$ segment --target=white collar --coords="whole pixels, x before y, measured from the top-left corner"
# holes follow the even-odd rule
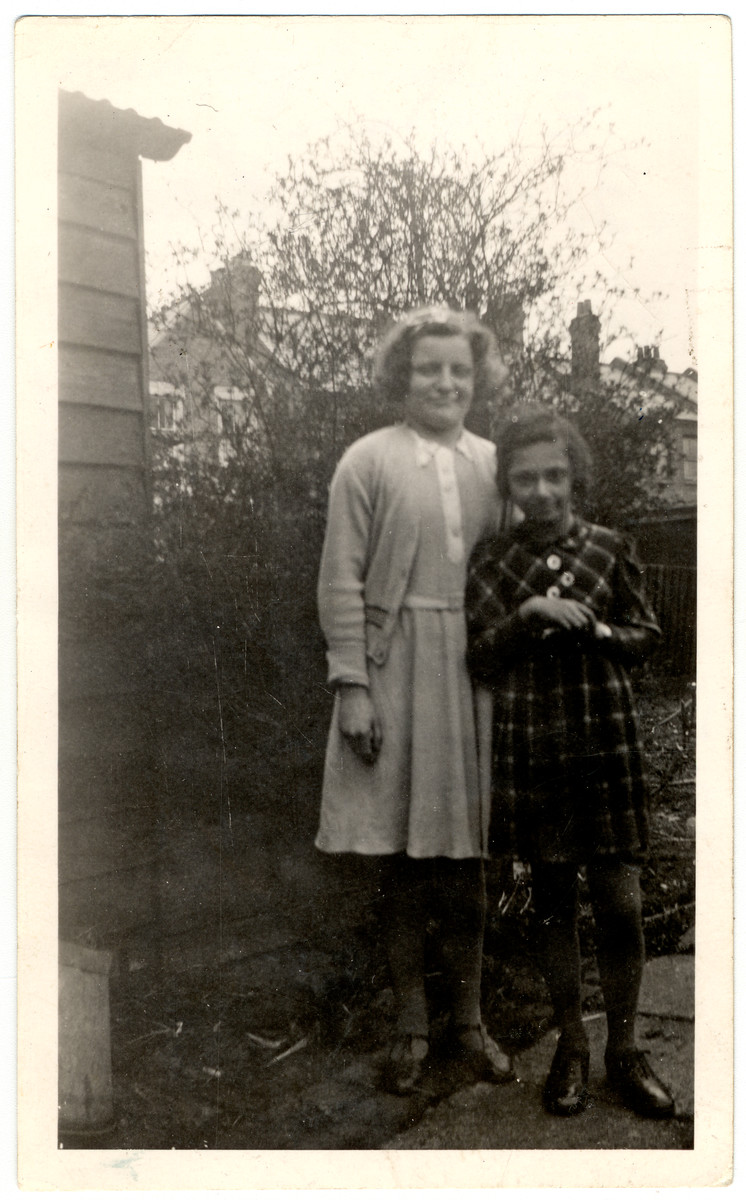
[[[438,451],[442,449],[457,451],[470,461],[473,461],[473,454],[466,430],[463,430],[456,444],[452,447],[447,447],[437,441],[426,439],[410,426],[406,426],[410,430],[415,440],[417,465],[421,467],[428,465]]]

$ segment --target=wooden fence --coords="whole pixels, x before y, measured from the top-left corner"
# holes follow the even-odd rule
[[[663,564],[645,565],[644,572],[646,592],[656,614],[663,633],[662,644],[656,654],[656,664],[667,673],[693,680],[696,676],[697,571],[695,567]]]

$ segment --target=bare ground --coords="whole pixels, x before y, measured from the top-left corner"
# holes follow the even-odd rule
[[[374,1111],[355,1088],[329,1082],[355,1078],[356,1064],[364,1062],[374,1088],[376,1055],[391,1028],[391,998],[381,953],[369,931],[354,947],[332,948],[303,944],[206,970],[196,968],[165,972],[135,965],[112,980],[112,1047],[116,1127],[96,1144],[122,1148],[204,1149],[371,1148],[382,1145],[421,1117],[423,1106],[395,1099]],[[652,783],[652,856],[644,874],[646,938],[649,956],[692,952],[694,939],[694,865],[695,767],[692,689],[680,683],[661,685],[648,678],[638,690]],[[529,897],[526,880],[491,880],[491,919],[486,939],[484,1006],[487,1023],[506,1045],[526,1050],[551,1026],[551,1010],[532,947]],[[581,927],[584,950],[585,1007],[592,1012],[602,1007],[592,950],[592,923],[586,906]],[[431,980],[434,1010],[438,1009],[437,963]]]

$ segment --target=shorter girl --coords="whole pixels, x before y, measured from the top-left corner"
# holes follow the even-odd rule
[[[503,496],[524,515],[521,523],[481,543],[471,561],[466,597],[470,665],[475,681],[490,688],[494,701],[492,842],[497,853],[512,850],[531,865],[536,916],[544,935],[545,971],[561,1035],[543,1094],[545,1107],[554,1114],[571,1115],[583,1111],[588,1104],[588,1042],[582,1020],[578,926],[578,871],[585,864],[596,926],[597,958],[606,1008],[608,1035],[605,1059],[608,1079],[627,1106],[645,1116],[668,1117],[674,1114],[674,1101],[635,1044],[635,1019],[644,960],[639,867],[647,845],[646,782],[634,702],[625,666],[640,660],[661,634],[643,593],[640,569],[624,536],[581,520],[572,509],[585,494],[591,470],[588,447],[569,422],[537,408],[512,419],[498,441],[498,484]]]

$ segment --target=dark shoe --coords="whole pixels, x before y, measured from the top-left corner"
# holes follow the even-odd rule
[[[619,1054],[606,1053],[605,1060],[608,1081],[628,1107],[642,1116],[657,1118],[667,1118],[675,1115],[675,1101],[667,1088],[657,1077],[650,1066],[645,1053],[639,1050],[633,1050]]]
[[[391,1048],[384,1072],[384,1084],[387,1090],[399,1095],[407,1095],[415,1091],[422,1078],[425,1063],[429,1050],[429,1042],[427,1036],[416,1034],[402,1034],[397,1036]]]
[[[543,1092],[543,1102],[545,1110],[553,1115],[572,1116],[582,1112],[588,1107],[589,1097],[587,1086],[589,1067],[589,1052],[587,1048],[576,1049],[565,1045],[560,1037]]]
[[[511,1059],[486,1032],[483,1026],[457,1026],[454,1032],[453,1052],[458,1061],[465,1065],[476,1081],[481,1081],[499,1085],[515,1081],[516,1076]]]

